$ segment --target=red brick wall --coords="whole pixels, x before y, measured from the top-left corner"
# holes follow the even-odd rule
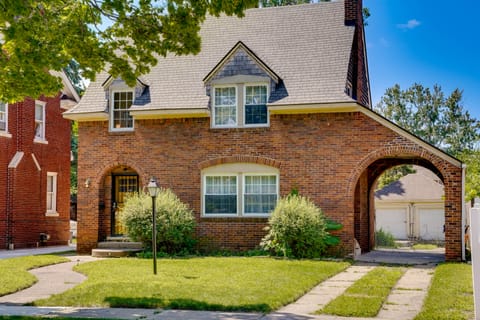
[[[201,171],[206,165],[232,161],[232,157],[252,162],[267,163],[280,169],[280,193],[286,196],[294,187],[303,195],[310,197],[328,216],[344,225],[340,235],[347,253],[353,252],[355,187],[362,173],[376,160],[386,156],[424,158],[433,163],[448,181],[445,185],[461,183],[459,169],[359,112],[351,113],[285,115],[271,115],[270,128],[211,129],[208,118],[155,120],[142,120],[135,123],[136,130],[131,133],[108,133],[108,122],[81,122],[79,126],[79,147],[78,246],[79,252],[88,252],[99,240],[99,234],[105,234],[98,227],[102,215],[109,214],[109,204],[104,202],[105,178],[111,170],[119,165],[126,165],[136,170],[140,177],[140,185],[145,185],[151,175],[155,176],[162,187],[169,187],[194,210],[198,223],[197,234],[200,239],[200,244],[209,247],[237,249],[253,248],[265,233],[266,219],[232,218],[201,218],[200,213],[201,193],[200,189]],[[447,222],[458,227],[460,211],[460,190],[454,188],[451,195],[446,192],[447,201],[456,209],[448,212]],[[460,241],[461,235],[455,231],[449,241]],[[92,180],[91,186],[87,189],[81,183],[88,178]],[[98,209],[101,203],[105,203],[105,209]],[[459,251],[455,246],[454,253],[458,255]],[[359,236],[368,238],[368,233]],[[362,215],[367,214],[364,207]]]
[[[39,99],[47,102],[45,112],[45,136],[48,144],[34,143],[34,108],[35,102],[32,98],[9,106],[8,127],[11,138],[0,136],[0,148],[7,151],[0,155],[1,184],[0,191],[3,196],[0,202],[0,231],[2,236],[1,243],[2,248],[8,245],[7,233],[10,233],[15,248],[34,246],[39,242],[39,233],[47,232],[51,237],[47,244],[68,244],[69,235],[70,151],[70,122],[61,116],[63,111],[60,107],[60,98],[56,97]],[[47,172],[57,172],[57,207],[58,217],[46,216],[46,180]],[[23,151],[24,155],[17,168],[7,170],[8,164],[17,151]],[[39,171],[31,155],[34,154],[42,170]],[[8,214],[10,218],[10,230],[7,230],[7,218]],[[6,186],[10,186],[11,192],[7,193]]]

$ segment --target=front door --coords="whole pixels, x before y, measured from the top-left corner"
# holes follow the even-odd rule
[[[132,174],[130,175],[113,175],[112,179],[113,183],[112,205],[111,224],[111,236],[117,236],[125,234],[125,229],[120,220],[121,211],[123,207],[124,201],[127,195],[133,193],[138,192],[138,175]]]

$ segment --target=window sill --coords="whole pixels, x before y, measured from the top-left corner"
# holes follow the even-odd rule
[[[0,137],[12,138],[11,137],[13,136],[9,133],[4,131],[0,131]]]
[[[241,129],[262,129],[269,128],[270,126],[270,124],[264,124],[260,125],[253,125],[235,126],[211,126],[211,129],[217,130],[216,129],[222,130],[229,129],[231,130],[234,129],[236,130]]]
[[[116,129],[114,130],[110,129],[109,132],[111,134],[129,134],[134,133],[134,129],[133,128],[131,129]]]
[[[48,142],[49,141],[42,139],[38,138],[34,138],[34,143],[46,144],[47,146]]]
[[[50,211],[46,212],[45,216],[52,217],[58,217],[59,215],[59,213],[55,211]]]
[[[202,215],[200,220],[215,222],[259,222],[263,223],[267,222],[270,216],[271,215],[260,215],[252,216],[254,215],[247,216],[229,215],[231,216],[225,215]]]

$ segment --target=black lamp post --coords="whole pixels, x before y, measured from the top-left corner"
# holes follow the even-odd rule
[[[149,182],[147,186],[149,193],[152,198],[152,218],[153,222],[152,233],[152,239],[153,261],[153,272],[156,276],[157,272],[157,265],[156,261],[157,255],[156,249],[157,249],[156,237],[157,233],[156,228],[156,198],[160,190],[157,184],[155,179],[152,177]]]

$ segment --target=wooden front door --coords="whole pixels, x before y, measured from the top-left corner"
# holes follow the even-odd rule
[[[114,175],[112,180],[113,184],[112,206],[111,223],[111,235],[114,236],[125,235],[125,229],[120,220],[120,216],[126,196],[129,194],[138,192],[138,175],[132,175]]]

